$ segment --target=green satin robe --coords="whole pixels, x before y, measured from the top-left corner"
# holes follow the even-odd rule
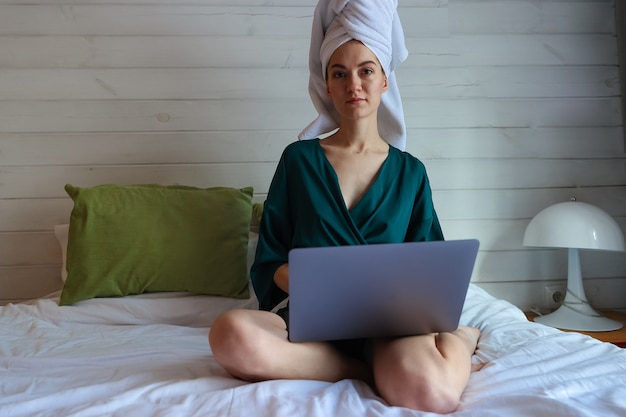
[[[390,146],[388,156],[384,162],[374,183],[358,203],[350,211],[345,205],[336,174],[320,145],[320,139],[295,142],[286,147],[279,162],[264,205],[256,256],[251,272],[251,278],[261,309],[270,310],[287,296],[273,281],[274,272],[281,265],[287,263],[289,250],[293,248],[419,241],[443,240],[443,234],[433,205],[430,186],[424,165],[415,157]]]

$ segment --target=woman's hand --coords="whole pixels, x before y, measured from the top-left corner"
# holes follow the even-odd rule
[[[289,279],[288,264],[282,264],[275,272],[274,277],[274,281],[277,286],[282,290],[287,293],[289,293]]]

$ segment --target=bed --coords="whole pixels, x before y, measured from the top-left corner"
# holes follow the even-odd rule
[[[351,379],[333,383],[299,380],[279,380],[248,384],[229,376],[212,357],[207,338],[216,315],[230,308],[257,308],[253,291],[246,297],[232,297],[181,291],[158,291],[132,295],[98,296],[71,303],[62,302],[62,291],[25,303],[0,306],[0,416],[22,417],[41,416],[231,416],[280,417],[305,416],[324,417],[425,416],[430,414],[386,405],[365,383]],[[473,361],[484,366],[472,375],[454,416],[564,416],[626,416],[626,350],[581,334],[561,331],[528,321],[522,311],[510,303],[493,297],[475,284],[470,284],[460,322],[481,329],[482,335]],[[76,257],[81,228],[73,210],[71,226],[61,225],[56,230],[64,255],[65,286],[72,278],[71,258]],[[244,261],[248,268],[254,253],[255,233],[249,231],[249,223],[243,222],[239,229],[245,228]],[[121,245],[120,230],[115,228],[115,219],[108,218],[101,233],[114,232],[116,246]],[[174,282],[185,281],[181,275]]]
[[[207,337],[213,319],[228,303],[216,303],[215,297],[180,292],[87,300],[72,306],[58,306],[58,296],[0,308],[0,416],[24,416],[273,416],[420,416],[428,414],[388,406],[360,381],[346,380],[335,383],[282,380],[248,384],[231,377],[212,359]],[[505,301],[495,299],[475,285],[471,285],[462,317],[463,323],[480,327],[483,333],[474,361],[486,363],[481,370],[473,374],[454,416],[626,416],[626,351],[577,333],[566,333],[528,321],[520,310]]]

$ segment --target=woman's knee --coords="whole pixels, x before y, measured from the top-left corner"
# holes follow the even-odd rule
[[[379,388],[383,397],[390,405],[403,407],[423,411],[444,414],[455,411],[458,404],[459,398],[451,391],[449,387],[440,385],[435,381],[430,378],[421,375],[403,379],[398,379],[391,383],[383,383]]]
[[[209,332],[209,342],[214,358],[228,372],[235,377],[251,381],[260,380],[263,370],[269,354],[263,351],[263,343],[260,343],[264,330],[253,317],[251,311],[241,310],[233,310],[224,313],[215,320]]]
[[[246,356],[245,350],[250,350],[250,341],[251,337],[247,334],[251,332],[250,326],[244,312],[233,310],[224,313],[217,318],[211,327],[209,334],[209,342],[213,356],[223,366],[228,369],[234,367],[240,360],[239,358]]]
[[[209,343],[214,355],[219,354],[229,346],[235,344],[236,340],[242,337],[241,333],[245,331],[244,318],[241,312],[237,310],[232,310],[224,313],[217,317],[210,328],[209,337]]]
[[[436,351],[434,345],[434,339],[428,337],[399,339],[390,341],[380,341],[374,345],[372,363],[376,388],[382,397],[391,405],[441,414],[449,413],[456,409],[461,394],[458,390],[458,384],[454,382],[456,370],[452,369]]]
[[[449,384],[445,384],[440,378],[418,371],[401,367],[385,372],[381,375],[380,371],[375,375],[376,387],[382,397],[391,405],[440,414],[446,414],[456,410],[460,396]]]

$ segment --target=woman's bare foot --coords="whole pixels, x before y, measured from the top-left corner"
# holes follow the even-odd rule
[[[477,347],[477,344],[481,334],[479,329],[471,327],[465,326],[460,326],[451,334],[453,334],[460,338],[465,344],[471,354],[473,354]]]
[[[465,326],[460,326],[457,330],[451,333],[456,335],[463,340],[466,346],[469,350],[472,355],[475,352],[481,333],[479,329],[471,327]],[[473,362],[471,368],[472,372],[478,371],[486,364],[482,363],[475,364]]]

